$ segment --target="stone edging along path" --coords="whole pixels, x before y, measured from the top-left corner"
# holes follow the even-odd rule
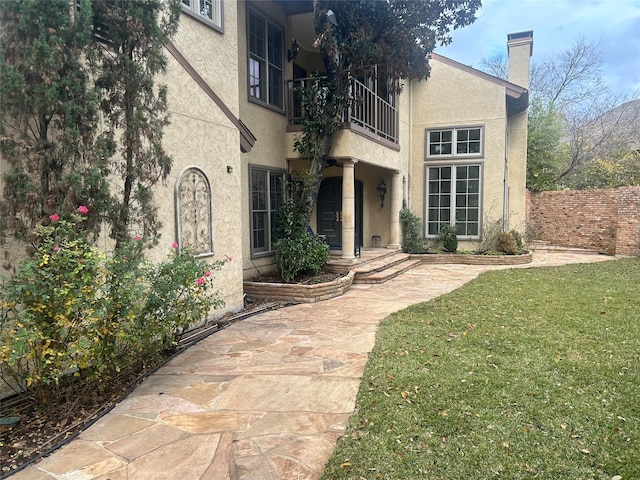
[[[355,271],[350,271],[347,275],[337,278],[331,281],[311,285],[244,281],[243,285],[244,293],[249,296],[257,298],[267,298],[274,301],[281,301],[291,303],[312,303],[340,296],[349,290],[355,277]]]
[[[244,281],[243,286],[246,295],[256,298],[261,298],[290,303],[312,303],[340,296],[350,289],[355,277],[355,272],[351,271],[346,275],[328,282],[310,285]],[[521,255],[481,255],[459,254],[410,254],[411,259],[419,259],[422,263],[435,264],[493,265],[517,265],[531,263],[532,259],[532,253],[528,252]]]
[[[527,252],[520,255],[484,255],[462,254],[412,254],[410,259],[420,259],[422,263],[437,264],[454,264],[477,265],[516,265],[532,263],[532,252]]]

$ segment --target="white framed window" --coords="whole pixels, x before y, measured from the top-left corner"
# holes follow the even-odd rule
[[[273,169],[266,167],[249,165],[250,195],[251,247],[252,257],[271,254],[273,250],[272,246],[276,239],[277,211],[283,202],[285,170]]]
[[[426,158],[459,157],[482,157],[484,140],[483,135],[483,127],[477,126],[472,127],[435,129],[430,129],[426,131]]]
[[[435,238],[443,226],[448,225],[454,226],[459,237],[467,239],[480,239],[482,168],[480,164],[462,164],[458,165],[428,166],[426,173],[425,203],[426,207],[425,235],[429,238]]]
[[[248,41],[249,57],[248,74],[249,98],[280,110],[284,109],[284,37],[282,29],[271,22],[255,10],[248,9]]]
[[[210,26],[222,32],[223,30],[223,0],[182,0],[182,11],[193,17],[198,19]]]

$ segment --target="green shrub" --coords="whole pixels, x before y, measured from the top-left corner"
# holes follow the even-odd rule
[[[0,294],[2,309],[0,332],[0,373],[13,379],[18,388],[29,392],[44,405],[51,405],[55,400],[55,394],[59,380],[66,372],[83,372],[88,376],[93,376],[99,363],[100,354],[95,340],[100,334],[100,325],[106,302],[102,295],[105,279],[102,263],[103,255],[91,247],[75,227],[75,222],[62,220],[55,214],[50,216],[51,224],[39,227],[35,233],[37,244],[36,254],[22,265]]]
[[[225,261],[217,261],[210,265],[194,256],[189,248],[178,251],[176,243],[168,259],[155,266],[144,259],[141,237],[125,242],[110,258],[89,245],[78,225],[84,219],[76,214],[69,220],[62,220],[54,214],[49,225],[39,227],[36,232],[37,249],[34,255],[21,266],[0,292],[0,373],[2,377],[12,379],[17,389],[27,392],[52,413],[60,399],[58,386],[61,379],[70,374],[80,378],[85,385],[107,381],[114,374],[123,370],[133,370],[160,359],[169,347],[173,346],[184,329],[200,321],[213,308],[223,304],[216,292],[212,292],[212,272],[221,268]]]
[[[277,212],[277,239],[273,246],[275,253],[273,260],[283,281],[289,283],[295,282],[296,275],[306,272],[317,273],[323,268],[329,257],[329,247],[323,239],[309,231],[307,214],[309,210],[306,206],[309,204],[311,197],[312,179],[306,171],[302,175],[303,180],[299,182],[286,182],[285,187],[286,197]]]
[[[422,220],[412,212],[405,208],[400,211],[400,221],[403,225],[403,235],[402,250],[406,253],[425,253],[426,250],[422,227]]]
[[[445,225],[439,230],[438,237],[443,246],[444,250],[451,253],[456,252],[458,243],[457,234],[454,226],[449,225]]]
[[[280,239],[275,242],[274,247],[276,252],[273,258],[279,273],[284,282],[290,283],[294,282],[297,275],[306,272],[317,273],[323,268],[329,257],[329,246],[319,236],[306,233],[293,237]]]
[[[498,236],[496,242],[495,250],[503,253],[509,255],[514,255],[518,253],[518,246],[516,240],[512,234],[512,232],[501,232]]]
[[[212,263],[196,258],[192,248],[188,247],[179,250],[175,243],[173,251],[166,260],[152,267],[148,281],[150,286],[143,312],[139,319],[140,323],[155,325],[155,329],[146,333],[146,339],[157,346],[157,353],[161,353],[160,348],[174,347],[182,332],[202,321],[212,308],[218,308],[224,305],[217,291],[213,291],[213,272],[220,270],[227,261],[219,260]],[[151,345],[144,350],[152,352]]]

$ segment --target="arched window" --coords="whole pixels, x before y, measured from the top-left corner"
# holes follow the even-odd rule
[[[177,241],[180,248],[190,245],[198,256],[213,255],[212,208],[212,195],[210,183],[205,173],[199,167],[191,166],[184,168],[178,177],[175,188],[176,216],[176,227]]]

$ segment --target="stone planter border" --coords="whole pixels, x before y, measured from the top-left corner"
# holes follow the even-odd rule
[[[356,272],[352,271],[346,275],[328,282],[309,285],[244,281],[243,285],[245,294],[254,298],[261,298],[292,303],[312,303],[340,296],[350,289]]]
[[[255,298],[291,303],[312,303],[340,296],[349,290],[354,281],[356,272],[352,270],[346,275],[328,282],[309,285],[244,281],[243,286],[245,295]],[[532,259],[531,251],[521,255],[483,255],[461,254],[411,254],[409,258],[430,264],[455,264],[478,265],[516,265],[530,263]]]
[[[517,265],[531,263],[532,259],[532,252],[527,252],[520,255],[484,255],[462,254],[449,254],[445,253],[439,254],[411,254],[410,259],[420,259],[422,263],[435,264],[454,264],[477,265]]]

